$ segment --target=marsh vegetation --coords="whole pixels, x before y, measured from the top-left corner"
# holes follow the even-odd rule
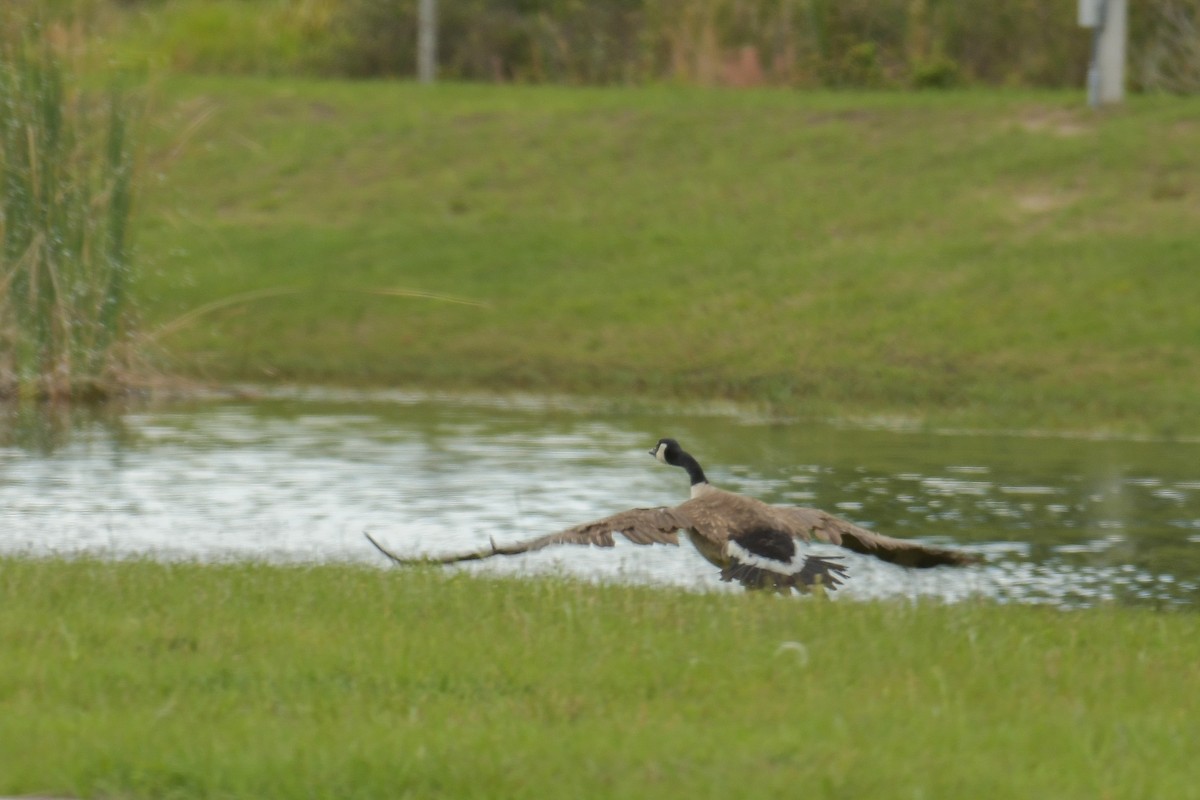
[[[0,206],[0,398],[31,397],[56,400],[105,396],[123,389],[131,378],[133,317],[129,302],[133,272],[131,233],[135,169],[132,102],[117,86],[101,91],[86,85],[40,24],[18,18],[8,7],[0,17]]]

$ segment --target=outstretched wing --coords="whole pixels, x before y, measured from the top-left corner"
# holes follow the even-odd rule
[[[815,540],[841,546],[855,552],[870,555],[891,563],[910,568],[929,568],[943,565],[962,566],[979,562],[979,558],[972,553],[927,545],[916,541],[898,539],[875,533],[817,509],[788,506],[771,506],[775,515],[794,535],[806,541]]]
[[[619,533],[635,545],[660,544],[678,545],[677,531],[690,525],[687,515],[675,508],[662,507],[656,508],[627,510],[607,517],[543,536],[506,545],[497,545],[493,540],[489,547],[463,553],[429,557],[405,557],[397,555],[383,546],[368,534],[364,534],[373,545],[394,562],[401,565],[444,564],[484,559],[499,555],[514,555],[539,550],[550,546],[568,544],[610,547],[614,546],[614,534]]]

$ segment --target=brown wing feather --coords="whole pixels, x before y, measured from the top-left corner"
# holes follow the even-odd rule
[[[531,539],[500,546],[493,541],[489,547],[463,553],[429,557],[400,557],[384,547],[368,534],[364,534],[371,543],[392,561],[400,565],[444,564],[483,559],[499,555],[513,555],[539,550],[553,545],[568,544],[610,547],[614,545],[613,533],[620,533],[632,543],[641,545],[656,544],[678,545],[677,531],[690,525],[687,515],[675,508],[656,508],[627,510],[604,518]]]
[[[721,571],[721,580],[728,582],[736,580],[744,587],[751,590],[771,588],[781,593],[788,593],[794,588],[802,594],[807,594],[818,584],[829,591],[835,590],[844,582],[847,569],[833,557],[808,556],[801,569],[793,573],[780,572],[740,562],[735,559],[732,564]]]
[[[771,506],[775,515],[794,535],[806,541],[815,540],[841,546],[855,552],[870,555],[901,566],[915,568],[927,568],[944,565],[961,566],[978,562],[978,557],[970,553],[927,545],[914,541],[898,539],[875,533],[817,509],[787,506]]]

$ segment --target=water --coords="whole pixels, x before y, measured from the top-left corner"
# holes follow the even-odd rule
[[[646,452],[660,436],[674,436],[699,457],[713,483],[775,502],[820,507],[884,533],[965,547],[986,557],[982,567],[911,572],[850,554],[851,581],[837,595],[843,598],[934,597],[952,601],[975,596],[1072,606],[1109,601],[1191,605],[1200,595],[1200,444],[1019,436],[954,435],[771,422],[727,413],[620,413],[547,401],[297,392],[289,396],[57,418],[10,410],[0,417],[0,552],[180,558],[385,563],[361,536],[364,529],[404,554],[439,554],[542,534],[630,507],[670,504],[687,497],[684,473],[658,465]],[[638,547],[622,542],[612,550],[566,547],[461,568],[523,574],[550,571],[584,577],[731,590],[690,547]]]

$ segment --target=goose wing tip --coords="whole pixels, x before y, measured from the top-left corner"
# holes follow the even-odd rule
[[[377,550],[394,563],[399,564],[405,564],[405,560],[397,556],[385,547],[371,535],[369,531],[364,530],[363,535]]]

